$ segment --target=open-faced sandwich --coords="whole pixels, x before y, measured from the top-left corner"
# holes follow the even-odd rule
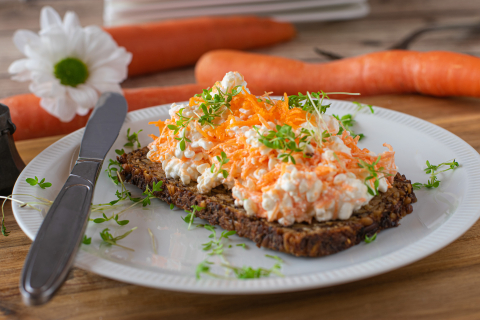
[[[144,190],[155,182],[163,181],[162,191],[154,193],[159,199],[187,210],[196,205],[195,215],[228,230],[235,230],[237,235],[251,239],[259,246],[300,256],[323,256],[347,249],[383,229],[397,226],[401,218],[412,211],[412,205],[416,200],[410,181],[397,172],[393,148],[385,143],[387,150],[380,154],[357,147],[359,136],[353,137],[335,117],[325,114],[327,107],[321,94],[308,94],[275,99],[266,94],[260,97],[250,94],[242,75],[230,71],[222,80],[190,99],[188,103],[172,105],[169,112],[171,119],[155,122],[159,129],[159,134],[149,146],[123,155],[118,158],[123,167],[122,179]]]

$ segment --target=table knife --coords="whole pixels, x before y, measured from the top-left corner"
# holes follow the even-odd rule
[[[100,97],[94,110],[86,126],[82,141],[78,158],[66,182],[60,191],[46,215],[27,256],[22,272],[20,287],[24,303],[28,305],[38,305],[46,303],[63,283],[73,262],[82,240],[87,225],[95,184],[102,167],[105,156],[115,141],[124,122],[127,112],[127,104],[125,98],[119,93],[105,93]]]

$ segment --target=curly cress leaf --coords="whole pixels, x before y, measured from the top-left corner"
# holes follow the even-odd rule
[[[441,181],[437,177],[438,174],[451,170],[454,170],[460,166],[458,162],[454,159],[451,161],[444,162],[437,165],[432,165],[427,159],[426,163],[427,167],[424,170],[426,174],[430,174],[430,179],[425,183],[420,183],[418,182],[413,184],[412,186],[414,190],[418,190],[423,187],[431,189],[439,187]],[[441,170],[439,169],[446,167],[446,169]]]
[[[86,237],[88,236],[84,235],[84,237],[82,241],[82,243],[86,245],[90,245],[91,243],[91,237],[89,238]]]
[[[40,182],[39,180],[36,175],[34,178],[26,178],[26,182],[30,184],[32,186],[38,185],[41,189],[44,189],[52,186],[53,185],[49,182],[45,182],[45,178],[43,178]]]
[[[365,240],[364,240],[367,244],[372,242],[376,240],[377,234],[376,232],[373,236],[369,237],[367,236],[369,235],[365,235]]]
[[[131,251],[135,251],[133,249],[125,247],[121,245],[117,244],[117,241],[121,240],[128,236],[130,233],[137,229],[137,227],[135,227],[128,231],[122,235],[115,237],[113,237],[113,235],[109,233],[109,229],[107,228],[106,228],[100,232],[100,235],[103,241],[106,245],[115,245]]]
[[[141,145],[138,138],[138,134],[144,130],[140,130],[137,132],[133,132],[135,133],[130,134],[130,128],[128,128],[127,131],[127,138],[128,142],[123,146],[126,147],[134,147],[135,143],[137,144],[137,148],[141,148]]]

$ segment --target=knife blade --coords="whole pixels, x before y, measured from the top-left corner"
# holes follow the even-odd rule
[[[99,99],[95,108],[86,126],[82,141],[78,158],[66,182],[49,209],[30,249],[23,268],[20,283],[20,289],[25,305],[37,305],[46,303],[63,283],[73,262],[79,247],[87,225],[95,185],[105,157],[115,141],[124,122],[127,112],[127,102],[121,94],[115,93],[104,93]]]

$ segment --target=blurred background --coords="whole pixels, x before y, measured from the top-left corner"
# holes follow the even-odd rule
[[[9,64],[23,55],[13,46],[12,37],[15,30],[20,28],[39,31],[39,12],[43,6],[50,5],[62,15],[68,10],[73,10],[78,14],[82,25],[114,25],[207,15],[255,14],[263,16],[271,16],[278,20],[294,22],[298,32],[297,36],[291,41],[270,47],[254,50],[257,52],[293,58],[311,62],[329,61],[328,58],[315,52],[314,47],[339,55],[348,57],[389,48],[414,32],[429,26],[442,26],[469,25],[473,27],[441,30],[423,33],[411,43],[410,48],[421,51],[436,50],[448,50],[480,56],[480,28],[474,26],[480,23],[480,0],[472,0],[300,0],[296,1],[258,0],[119,0],[34,0],[24,1],[0,0],[0,98],[28,92],[28,84],[11,81],[7,71]],[[128,79],[123,83],[123,87],[165,86],[195,82],[192,66],[165,72]]]
[[[217,0],[105,0],[104,17],[104,25],[115,25],[148,21],[154,21],[197,16],[210,15],[252,14],[271,17],[278,21],[299,22],[343,20],[362,17],[367,15],[370,10],[366,0],[299,0],[295,1],[267,0],[233,0],[227,1]]]

